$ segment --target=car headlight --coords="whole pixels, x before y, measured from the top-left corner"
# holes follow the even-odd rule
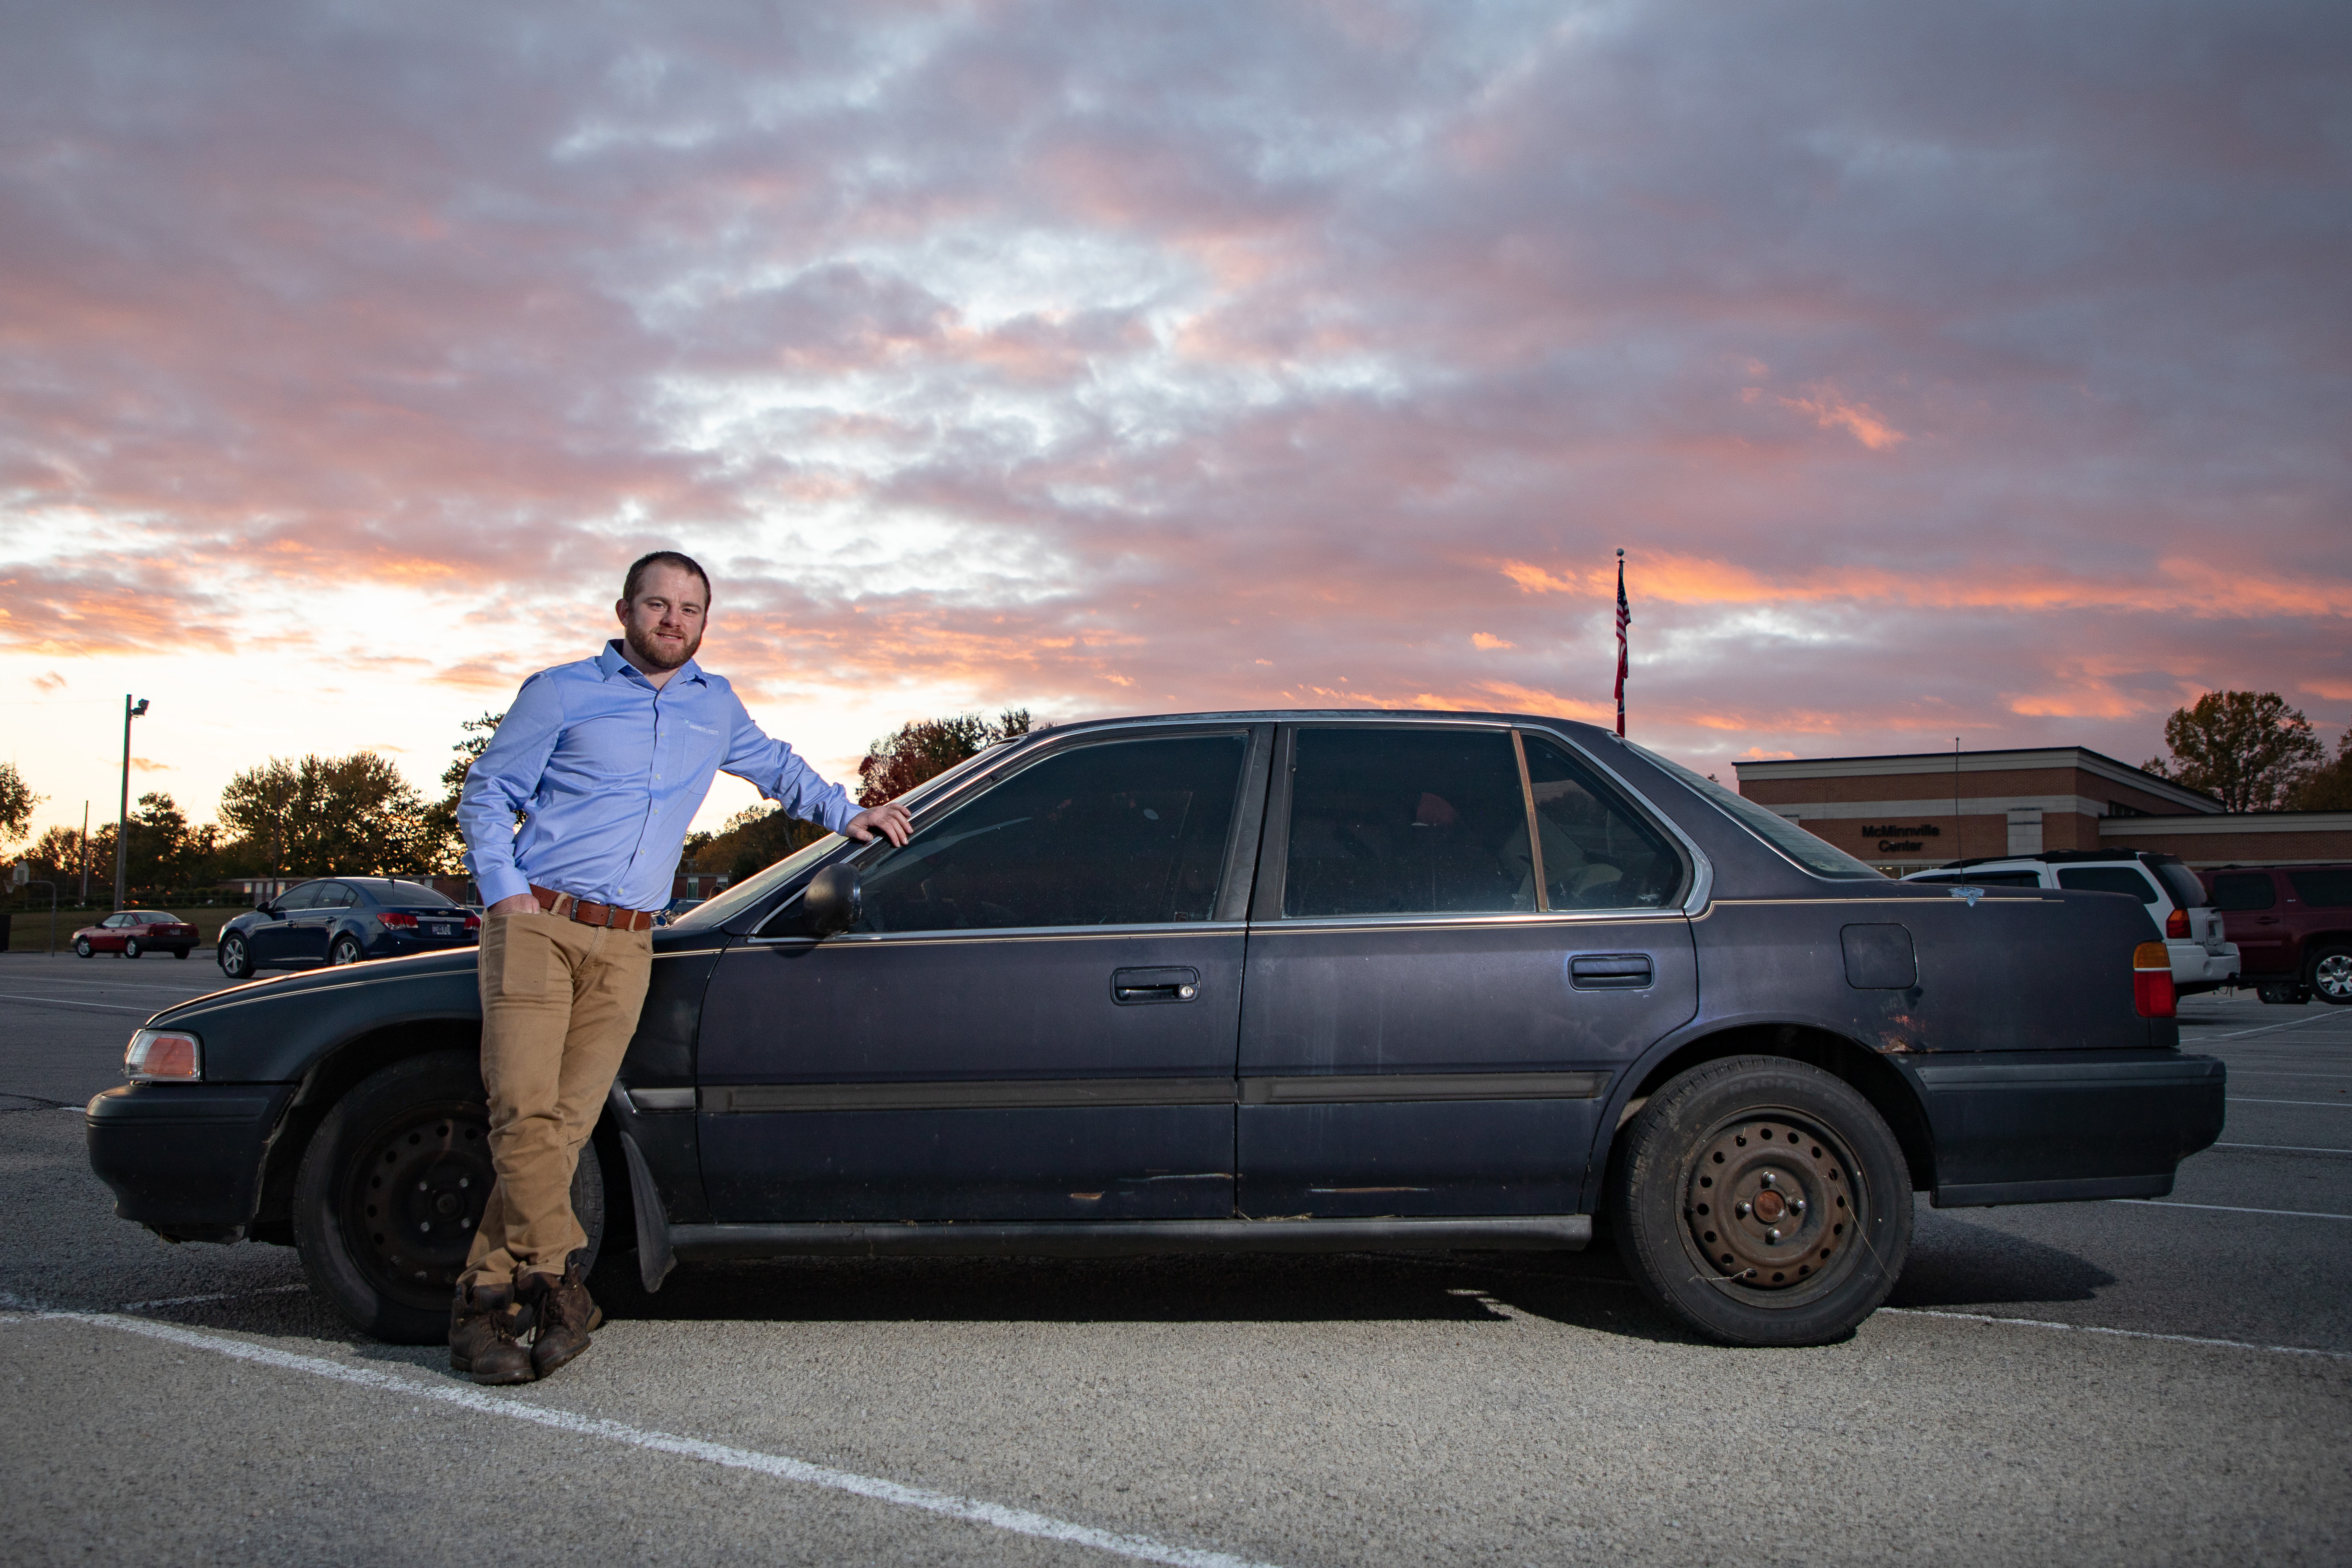
[[[202,1079],[202,1046],[198,1035],[180,1029],[141,1029],[131,1038],[125,1053],[124,1065],[127,1077],[133,1082],[174,1081],[194,1081]]]

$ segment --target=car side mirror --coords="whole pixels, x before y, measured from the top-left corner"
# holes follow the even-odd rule
[[[862,911],[862,887],[857,868],[845,863],[825,868],[812,878],[803,896],[803,909],[811,934],[821,940],[845,931],[857,921]]]
[[[260,911],[269,918],[274,919],[282,918],[283,911],[276,902],[262,905]]]

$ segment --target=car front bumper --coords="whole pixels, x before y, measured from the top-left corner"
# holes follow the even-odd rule
[[[1891,1058],[1918,1089],[1930,1123],[1937,1161],[1932,1199],[1937,1207],[2159,1196],[2170,1192],[2179,1161],[2213,1143],[2223,1125],[2226,1068],[2215,1058],[2161,1049],[1951,1053]]]
[[[115,1213],[173,1240],[235,1241],[242,1237],[257,1209],[266,1150],[295,1090],[294,1084],[141,1084],[106,1090],[89,1100],[85,1114],[87,1144],[92,1169],[116,1194]]]

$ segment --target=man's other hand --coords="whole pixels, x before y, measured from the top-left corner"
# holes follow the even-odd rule
[[[903,847],[908,840],[911,831],[910,816],[906,808],[895,802],[863,810],[850,819],[843,830],[847,838],[868,843],[877,831],[895,846]]]
[[[504,898],[489,905],[485,911],[486,917],[535,911],[541,908],[535,896],[527,893]]]

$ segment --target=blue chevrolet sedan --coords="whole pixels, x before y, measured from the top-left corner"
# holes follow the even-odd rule
[[[318,879],[296,885],[276,900],[225,924],[218,940],[216,960],[231,980],[247,980],[260,968],[337,965],[472,945],[478,940],[479,917],[423,883],[383,877],[346,877]]]

